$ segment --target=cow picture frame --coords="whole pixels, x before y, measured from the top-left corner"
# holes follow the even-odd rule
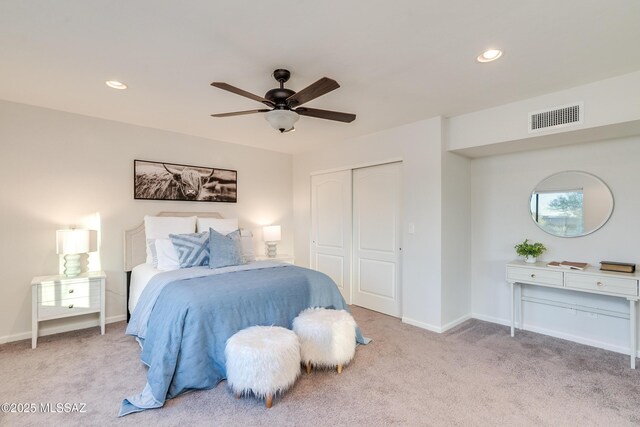
[[[135,159],[134,164],[134,200],[160,200],[210,202],[237,203],[237,171],[226,169]]]

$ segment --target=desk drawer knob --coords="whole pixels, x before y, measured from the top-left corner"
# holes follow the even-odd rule
[[[69,294],[74,293],[74,289],[69,289],[69,291],[67,292],[71,293]]]
[[[531,278],[535,278],[535,274],[532,273],[530,276]]]
[[[603,285],[605,284],[599,281],[595,284],[599,287],[605,286]]]
[[[68,307],[70,309],[72,309],[74,305],[75,304],[69,304]]]

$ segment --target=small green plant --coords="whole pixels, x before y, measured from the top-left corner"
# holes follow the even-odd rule
[[[534,243],[529,243],[528,239],[525,239],[524,242],[515,245],[516,253],[520,256],[525,256],[538,257],[546,251],[546,247],[543,244],[538,242]]]

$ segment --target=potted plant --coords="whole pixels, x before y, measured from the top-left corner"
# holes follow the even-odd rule
[[[526,238],[523,242],[515,245],[516,253],[520,256],[525,257],[525,262],[530,263],[535,263],[538,256],[542,255],[546,250],[546,248],[543,244],[538,242],[534,243],[530,243]]]

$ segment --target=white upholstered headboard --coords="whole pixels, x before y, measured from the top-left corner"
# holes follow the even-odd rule
[[[146,262],[146,240],[144,222],[136,228],[124,231],[124,267],[126,272],[130,272],[134,266]],[[209,218],[224,218],[217,212],[160,212],[155,216],[176,217],[186,217],[195,216]]]

